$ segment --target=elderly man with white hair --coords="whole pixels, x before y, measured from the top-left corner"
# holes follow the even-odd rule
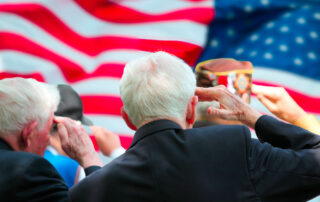
[[[212,88],[196,88],[196,83],[194,75],[190,67],[181,60],[164,52],[157,52],[128,63],[125,68],[120,84],[120,92],[123,103],[122,115],[128,126],[133,129],[137,129],[130,147],[124,154],[99,170],[87,177],[69,191],[70,200],[79,202],[84,201],[196,201],[304,201],[320,194],[320,137],[298,127],[281,122],[269,116],[263,116],[225,88],[220,86]],[[255,129],[260,141],[256,139],[251,139],[248,127],[243,125],[220,125],[193,129],[198,99],[202,101],[218,101],[222,109],[209,107],[208,112],[221,118],[239,121]]]
[[[94,149],[89,137],[81,126],[71,119],[59,117],[54,117],[54,112],[59,102],[59,91],[54,87],[31,79],[14,78],[0,80],[0,187],[0,201],[67,201],[68,187],[58,173],[50,163],[42,157],[49,142],[49,133],[54,123],[58,123],[59,134],[62,140],[63,147],[68,154],[82,165],[86,170],[88,174],[99,168],[102,164]]]

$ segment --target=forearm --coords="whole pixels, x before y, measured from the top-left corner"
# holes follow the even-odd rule
[[[296,125],[312,132],[318,135],[320,135],[320,124],[316,117],[310,114],[306,114],[294,122],[292,124]]]

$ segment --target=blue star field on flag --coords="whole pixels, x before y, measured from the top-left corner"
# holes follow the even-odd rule
[[[246,0],[244,1],[230,0],[225,1],[219,0],[215,2],[216,14],[215,18],[210,27],[209,34],[208,43],[204,52],[199,61],[215,58],[234,58],[238,60],[247,60],[252,62],[254,66],[261,66],[285,71],[320,81],[320,1],[302,1],[260,0]]]

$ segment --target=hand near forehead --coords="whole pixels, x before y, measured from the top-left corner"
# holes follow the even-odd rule
[[[198,97],[199,101],[218,101],[220,104],[220,109],[213,107],[209,107],[207,112],[213,116],[227,120],[240,121],[250,127],[254,128],[255,124],[257,120],[261,115],[260,113],[255,110],[251,107],[239,97],[233,94],[224,86],[220,85],[215,87],[207,88],[203,88],[197,87],[195,93]]]
[[[77,161],[82,167],[86,168],[93,165],[102,166],[101,160],[98,155],[95,151],[93,144],[89,136],[79,122],[73,120],[69,118],[61,117],[54,117],[54,121],[58,123],[58,132],[63,150],[68,154],[68,156]]]

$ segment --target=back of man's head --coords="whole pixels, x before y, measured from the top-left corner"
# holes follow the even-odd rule
[[[124,109],[130,118],[133,124],[138,128],[144,122],[164,118],[183,119],[186,113],[188,103],[194,94],[196,85],[195,77],[190,67],[180,59],[165,52],[157,52],[127,63],[120,84],[120,94],[124,105]]]
[[[59,93],[57,89],[53,86],[38,82],[32,79],[12,78],[0,80],[0,134],[15,134],[21,132],[26,125],[33,121],[37,121],[38,125],[37,124],[38,129],[43,129],[50,116],[56,108],[59,102]]]

